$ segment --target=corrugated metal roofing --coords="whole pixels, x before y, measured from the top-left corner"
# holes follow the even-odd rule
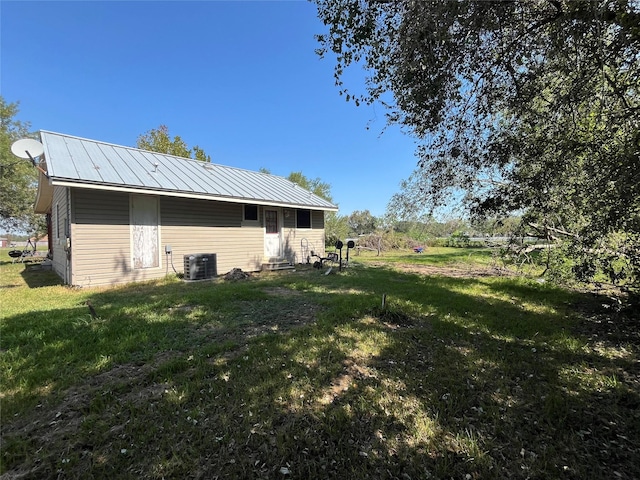
[[[40,135],[43,144],[48,176],[52,184],[67,185],[76,185],[80,187],[118,190],[147,191],[165,195],[197,197],[238,202],[285,206],[324,210],[337,210],[337,206],[291,182],[283,177],[183,158],[41,130]]]

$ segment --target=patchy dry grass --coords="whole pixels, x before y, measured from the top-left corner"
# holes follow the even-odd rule
[[[385,252],[379,256],[374,252],[368,251],[357,252],[351,259],[356,262],[374,266],[392,266],[396,269],[420,273],[424,275],[442,275],[450,277],[475,278],[485,276],[512,276],[517,274],[538,275],[543,271],[539,266],[530,264],[516,263],[501,254],[501,248],[476,248],[427,247],[422,254],[417,254],[411,250],[394,250]]]
[[[244,282],[181,283],[174,279],[111,289],[75,290],[57,285],[46,273],[4,263],[0,277],[0,371],[2,386],[2,478],[548,478],[640,478],[640,397],[637,322],[608,316],[601,299],[565,291],[517,277],[423,275],[390,265],[373,267],[354,262],[348,270],[327,276],[306,267],[290,273],[257,275]],[[100,318],[92,320],[84,301],[91,300]]]

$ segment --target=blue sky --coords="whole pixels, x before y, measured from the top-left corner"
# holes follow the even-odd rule
[[[375,215],[383,215],[390,198],[415,168],[414,141],[395,127],[385,128],[384,108],[378,105],[357,107],[340,96],[333,80],[333,58],[319,59],[314,50],[319,46],[313,36],[326,30],[316,15],[315,5],[305,1],[218,1],[172,2],[168,1],[114,2],[74,1],[70,2],[0,1],[1,52],[0,91],[7,102],[20,101],[19,120],[29,121],[34,130],[48,130],[133,147],[138,136],[164,123],[172,135],[179,135],[189,146],[201,146],[216,163],[255,170],[263,167],[283,177],[295,170],[328,183],[342,214],[368,209]],[[363,91],[364,71],[351,71],[347,86],[356,91]]]

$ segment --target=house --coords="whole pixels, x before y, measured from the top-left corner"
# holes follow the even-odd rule
[[[48,245],[49,242],[47,234],[43,234],[45,235],[30,237],[29,240],[35,245]]]
[[[173,271],[183,272],[184,258],[199,253],[215,254],[216,272],[221,275],[237,267],[245,271],[258,271],[265,267],[276,267],[282,263],[306,262],[312,250],[324,252],[324,212],[337,210],[336,206],[282,177],[158,153],[45,131],[40,131],[44,152],[39,159],[40,174],[35,211],[47,215],[49,227],[48,237],[53,269],[70,286],[99,286],[160,278]]]

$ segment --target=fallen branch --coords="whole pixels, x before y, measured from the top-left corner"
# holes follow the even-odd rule
[[[550,237],[554,239],[558,239],[548,233],[552,232],[578,239],[580,238],[579,235],[568,231],[547,225],[541,225],[530,221],[527,225],[539,232],[544,232],[546,237]]]

